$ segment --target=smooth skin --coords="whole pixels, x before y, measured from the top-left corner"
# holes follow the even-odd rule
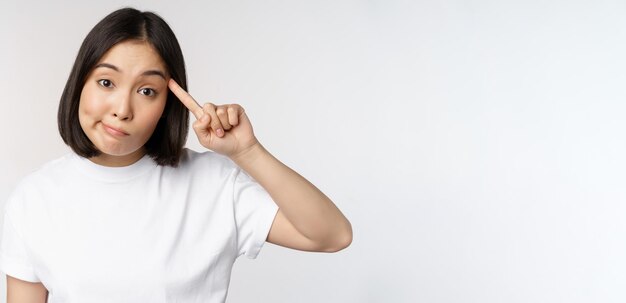
[[[8,275],[7,276],[7,303],[46,303],[48,295],[48,291],[42,283],[34,283],[21,280]]]
[[[101,165],[114,167],[130,165],[145,156],[144,146],[151,135],[164,109],[168,89],[172,91],[197,119],[192,125],[201,145],[210,150],[228,157],[259,183],[270,195],[279,208],[267,238],[267,242],[298,250],[316,252],[337,252],[349,246],[352,241],[352,228],[350,223],[330,199],[311,183],[270,154],[258,141],[243,107],[237,104],[216,105],[206,102],[202,107],[168,75],[163,61],[151,45],[142,41],[125,41],[114,46],[104,55],[89,76],[83,89],[79,106],[79,118],[81,126],[89,138],[103,154],[88,160]],[[34,283],[23,281],[7,275],[7,303],[44,303],[47,299],[48,292],[42,283]]]
[[[81,127],[91,142],[102,152],[98,157],[89,158],[92,162],[106,166],[127,166],[142,158],[145,152],[143,147],[151,136],[159,120],[163,113],[166,102],[168,89],[167,84],[168,76],[166,66],[157,51],[147,42],[135,40],[131,40],[117,44],[104,54],[89,76],[81,92],[78,113]]]

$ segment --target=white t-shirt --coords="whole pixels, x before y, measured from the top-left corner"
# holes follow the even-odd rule
[[[254,260],[265,242],[278,208],[264,189],[228,158],[209,151],[201,153],[186,149],[178,168],[159,166],[148,156],[127,167],[107,167],[98,165],[73,153],[50,162],[21,181],[6,203],[2,242],[0,246],[0,269],[8,275],[31,282],[42,282],[50,292],[48,302],[54,303],[125,302],[165,302],[192,303],[225,302],[233,263],[240,254]]]

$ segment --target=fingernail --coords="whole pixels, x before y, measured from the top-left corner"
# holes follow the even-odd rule
[[[221,128],[216,131],[216,132],[219,137],[222,137],[224,134],[223,128],[222,130]]]

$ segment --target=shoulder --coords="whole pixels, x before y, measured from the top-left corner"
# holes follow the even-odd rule
[[[195,171],[199,170],[222,174],[231,174],[239,170],[239,168],[230,158],[208,150],[200,152],[185,148],[183,157],[179,168],[188,171]]]
[[[31,190],[37,187],[44,186],[51,182],[58,181],[63,176],[67,175],[68,169],[71,163],[72,154],[67,154],[63,156],[49,161],[41,165],[41,166],[30,172],[19,181],[15,189],[16,191],[27,190]]]
[[[25,203],[30,200],[29,197],[35,196],[45,196],[47,192],[52,189],[57,188],[60,182],[66,177],[71,160],[71,154],[67,154],[60,157],[49,161],[43,164],[39,167],[29,172],[19,181],[10,194],[6,203],[6,208],[13,208],[18,206],[22,207],[26,206]]]
[[[176,168],[168,167],[162,167],[163,172],[162,177],[169,186],[181,187],[191,192],[214,193],[217,191],[224,191],[228,192],[235,182],[241,169],[229,158],[208,150],[200,152],[185,148],[182,159]]]

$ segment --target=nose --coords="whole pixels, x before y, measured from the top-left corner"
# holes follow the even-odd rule
[[[113,116],[120,120],[132,120],[133,115],[132,114],[132,107],[130,93],[122,93],[117,96],[112,108],[112,112]]]

